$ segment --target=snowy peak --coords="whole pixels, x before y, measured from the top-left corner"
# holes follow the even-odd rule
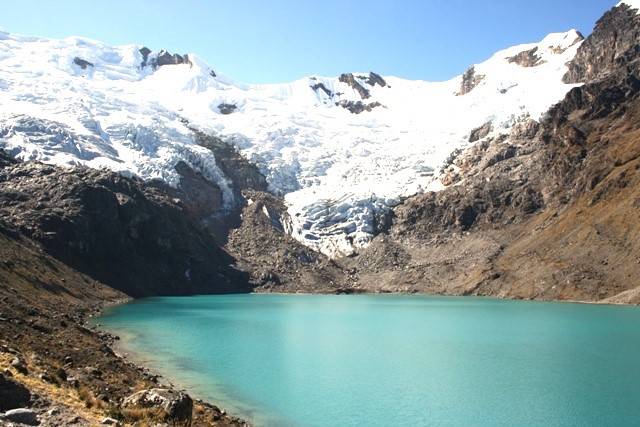
[[[540,67],[557,69],[562,66],[575,55],[575,47],[585,39],[577,30],[572,30],[562,33],[551,33],[538,43],[518,45],[499,51],[486,61],[480,64],[475,64],[469,67],[461,77],[460,87],[456,93],[459,97],[466,94],[482,83],[491,85],[490,81],[496,77],[504,82],[504,76],[520,72],[513,67],[531,68]],[[505,94],[512,86],[506,86],[498,90]],[[489,80],[485,81],[488,76]]]
[[[199,144],[192,129],[226,140],[261,170],[271,192],[284,196],[289,209],[291,235],[306,245],[333,256],[348,254],[367,244],[384,226],[387,212],[405,197],[441,187],[437,174],[452,152],[484,137],[508,132],[513,125],[529,118],[537,118],[574,86],[561,80],[582,41],[577,31],[549,35],[540,42],[504,49],[462,75],[445,82],[414,81],[373,73],[346,73],[336,77],[313,76],[284,84],[252,85],[238,83],[215,72],[195,54],[176,54],[133,45],[114,47],[79,37],[55,40],[0,34],[0,144],[18,157],[63,165],[81,164],[96,168],[106,168],[145,179],[161,179],[176,187],[182,180],[175,166],[184,163],[220,188],[227,209],[238,203],[232,189],[234,180],[223,172],[213,152]]]

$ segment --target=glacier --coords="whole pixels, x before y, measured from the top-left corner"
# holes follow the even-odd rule
[[[192,52],[177,59],[162,51],[148,51],[140,45],[111,46],[78,36],[57,40],[0,32],[0,145],[18,158],[62,165],[81,165],[112,170],[146,179],[160,179],[175,187],[181,179],[174,167],[181,160],[221,187],[225,208],[237,206],[230,180],[218,167],[213,153],[197,144],[192,129],[215,135],[235,147],[262,170],[273,193],[283,196],[288,207],[290,235],[306,245],[333,257],[348,255],[367,245],[387,211],[408,196],[442,188],[438,172],[453,151],[468,146],[472,130],[491,122],[490,136],[508,132],[513,125],[527,118],[537,119],[575,85],[564,84],[561,80],[583,37],[576,31],[549,34],[540,42],[515,46],[499,51],[464,74],[443,82],[415,81],[372,73],[350,73],[337,77],[311,76],[286,84],[247,85],[220,74]],[[530,62],[515,61],[519,53]],[[162,57],[174,62],[159,65]]]

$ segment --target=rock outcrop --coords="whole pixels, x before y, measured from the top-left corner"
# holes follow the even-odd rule
[[[623,3],[607,12],[598,20],[592,33],[578,49],[576,56],[568,65],[568,70],[562,80],[566,83],[581,83],[601,78],[624,64],[633,58],[637,58],[640,53],[640,15],[637,10]]]
[[[491,131],[493,126],[491,121],[488,121],[482,125],[477,128],[473,129],[470,133],[470,135],[468,141],[471,142],[475,142],[487,136]]]
[[[222,103],[218,105],[218,109],[221,114],[226,115],[230,114],[236,111],[237,107],[235,104],[223,103]]]
[[[177,54],[172,54],[162,49],[158,54],[155,65],[158,67],[168,65],[192,64],[187,54],[183,55]]]
[[[317,92],[320,90],[324,92],[328,97],[333,97],[334,95],[321,81],[310,86],[313,91]]]
[[[247,290],[245,278],[229,265],[234,262],[185,210],[182,201],[171,197],[172,190],[160,184],[150,185],[138,179],[127,178],[112,172],[78,167],[68,169],[28,162],[5,166],[0,171],[0,211],[4,220],[28,236],[41,243],[50,254],[76,269],[132,296],[168,294],[215,293]]]
[[[387,85],[386,81],[378,74],[373,72],[369,72],[368,76],[365,76],[361,77],[364,78],[366,83],[370,85],[371,86],[379,85],[381,87],[386,87]]]
[[[339,76],[339,81],[348,85],[356,91],[360,95],[361,99],[366,99],[370,97],[369,90],[364,87],[356,78],[352,73],[344,73]]]
[[[351,73],[344,73],[339,76],[339,81],[348,85],[360,94],[361,99],[367,99],[371,96],[369,89],[365,88],[363,84],[373,87],[377,85],[381,87],[386,87],[388,86],[385,80],[379,75],[370,71],[368,75],[361,75],[355,76]],[[327,95],[331,96],[325,87]],[[318,90],[315,87],[314,90]]]
[[[10,378],[0,373],[0,412],[6,411],[27,406],[31,398],[31,394],[28,389],[21,384],[16,382]]]
[[[156,55],[152,55],[152,50],[147,47],[141,47],[139,51],[143,59],[140,65],[141,69],[149,65],[154,69],[156,69],[162,66],[171,65],[187,64],[192,65],[191,61],[189,58],[188,54],[181,55],[179,54],[172,54],[165,50],[160,50]],[[211,77],[216,77],[214,72]]]
[[[507,58],[509,63],[514,63],[523,67],[534,67],[545,62],[537,55],[538,47],[531,48],[533,49],[523,51],[511,57]]]
[[[339,266],[325,256],[304,246],[291,237],[287,232],[289,221],[284,202],[280,199],[265,192],[245,191],[244,195],[248,202],[241,213],[242,220],[238,228],[232,230],[226,248],[238,261],[238,266],[249,272],[256,291],[263,292],[336,292],[348,285],[349,278]]]
[[[351,101],[343,100],[335,103],[336,105],[344,108],[354,114],[359,114],[363,112],[370,112],[375,108],[383,105],[378,102],[364,103],[361,101]]]
[[[461,96],[466,94],[472,91],[477,85],[481,83],[485,76],[481,74],[476,74],[475,67],[471,65],[465,72],[462,76],[462,79],[460,88],[456,95]]]
[[[74,63],[75,64],[84,70],[88,68],[89,67],[94,67],[94,64],[81,58],[77,57],[75,57],[73,61]]]

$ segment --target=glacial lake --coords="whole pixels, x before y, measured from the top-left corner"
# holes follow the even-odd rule
[[[324,296],[316,295],[232,295],[224,296],[168,297],[144,299],[110,309],[97,320],[105,329],[121,335],[127,351],[197,397],[207,400],[260,426],[626,426],[640,425],[640,307],[509,301],[482,298],[379,295]]]

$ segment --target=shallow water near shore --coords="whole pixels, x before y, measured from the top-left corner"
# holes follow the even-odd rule
[[[226,295],[150,298],[111,308],[98,321],[108,330],[128,336],[124,346],[142,357],[143,361],[195,395],[262,426],[489,426],[504,425],[533,426],[636,425],[640,416],[640,307],[510,301],[481,298],[384,295]]]

